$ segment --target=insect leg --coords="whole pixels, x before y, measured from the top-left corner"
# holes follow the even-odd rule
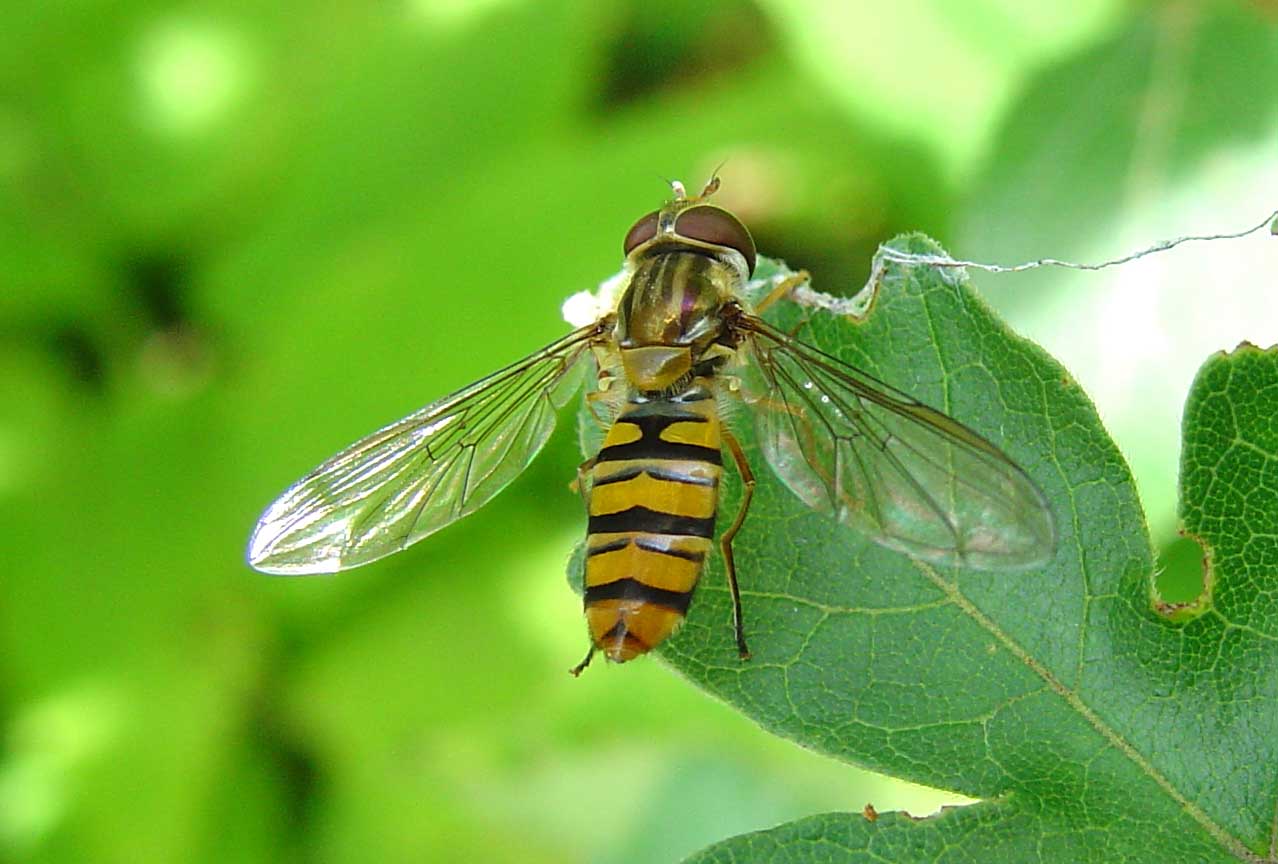
[[[587,392],[585,396],[586,406],[590,411],[597,424],[606,428],[611,422],[611,417],[601,416],[597,407],[597,403],[603,402],[606,410],[613,410],[608,407],[608,400],[615,400],[615,393],[606,388]],[[601,383],[605,380],[611,379],[601,379]],[[615,415],[615,410],[611,412]]]
[[[570,674],[574,677],[579,677],[582,672],[590,663],[596,651],[595,647],[592,645],[585,657],[581,662],[569,670]]]
[[[588,474],[593,468],[596,462],[596,457],[592,457],[584,461],[578,466],[574,480],[569,485],[570,491],[580,494],[585,505],[589,507],[589,493],[586,478]]]
[[[810,280],[810,274],[801,269],[782,280],[764,297],[756,304],[755,309],[756,314],[760,314],[773,303],[789,295],[796,288]]]
[[[742,660],[750,659],[751,655],[745,640],[740,595],[732,548],[732,543],[746,518],[756,481],[740,444],[728,430],[723,429],[723,440],[728,446],[734,458],[742,483],[742,500],[736,516],[733,522],[720,538],[720,545],[733,602],[733,624],[739,655]]]

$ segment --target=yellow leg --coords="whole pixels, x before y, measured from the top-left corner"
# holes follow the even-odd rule
[[[588,485],[585,481],[586,476],[592,469],[596,462],[596,456],[584,461],[578,466],[574,480],[569,485],[570,491],[580,494],[585,505],[589,507],[589,496]]]
[[[720,538],[720,546],[723,557],[733,603],[733,624],[739,655],[742,660],[750,660],[751,654],[745,641],[741,603],[732,548],[732,543],[746,518],[756,481],[740,444],[728,430],[723,429],[723,439],[728,446],[734,458],[742,483],[742,500],[735,519],[731,525]]]
[[[794,273],[780,282],[761,300],[756,304],[755,311],[758,315],[775,302],[787,296],[796,288],[810,280],[810,274],[803,269]]]
[[[615,392],[607,389],[591,390],[585,394],[586,406],[590,411],[594,419],[599,426],[605,428],[610,425],[613,417],[602,417],[597,409],[597,403],[603,402],[606,407],[608,403],[604,400],[613,400],[617,398]],[[612,412],[615,416],[615,408],[608,408]]]
[[[584,481],[587,474],[593,467],[596,459],[592,457],[579,465],[574,479],[569,485],[570,491],[581,494],[583,501],[588,505],[588,485]],[[604,390],[586,392],[586,406],[600,427],[605,429],[611,424],[611,418],[601,417],[597,405],[602,400],[613,395]]]
[[[756,411],[784,412],[794,418],[793,430],[796,437],[796,444],[809,469],[818,475],[828,488],[835,488],[835,481],[818,461],[810,459],[804,454],[818,453],[818,447],[807,409],[802,406],[793,406],[770,396],[752,403]]]

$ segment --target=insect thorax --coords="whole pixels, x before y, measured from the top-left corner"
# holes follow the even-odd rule
[[[740,277],[732,267],[708,255],[682,250],[669,250],[646,256],[639,261],[618,306],[617,337],[626,378],[636,388],[643,391],[664,391],[688,375],[723,334],[722,308],[735,294],[733,287]]]

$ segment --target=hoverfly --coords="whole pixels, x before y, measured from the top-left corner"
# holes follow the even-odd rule
[[[397,552],[481,507],[521,472],[544,445],[562,408],[590,369],[598,379],[586,402],[606,432],[601,448],[577,473],[589,514],[584,569],[584,607],[592,644],[576,675],[601,651],[610,661],[625,662],[658,646],[681,624],[713,543],[725,450],[743,482],[740,509],[719,540],[733,603],[733,624],[739,655],[748,659],[732,543],[747,514],[756,480],[742,447],[721,419],[725,403],[744,403],[753,415],[760,448],[769,466],[801,501],[889,547],[929,561],[988,568],[1030,567],[1045,562],[1055,550],[1055,523],[1044,496],[1026,474],[992,443],[953,419],[763,321],[759,314],[807,279],[803,272],[781,281],[751,308],[746,291],[757,261],[753,238],[736,216],[706,200],[719,188],[714,177],[699,196],[691,197],[675,182],[673,200],[637,221],[623,239],[625,259],[615,302],[595,320],[515,363],[374,433],[326,461],[283,493],[262,515],[248,545],[248,560],[257,570],[280,574],[327,573],[359,566]]]

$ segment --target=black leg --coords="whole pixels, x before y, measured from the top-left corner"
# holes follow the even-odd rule
[[[585,657],[581,662],[569,670],[570,674],[574,677],[579,677],[582,672],[590,663],[596,651],[595,647],[592,645]]]
[[[740,594],[731,544],[746,518],[756,481],[754,476],[739,442],[725,429],[723,433],[724,440],[733,455],[742,483],[742,500],[735,519],[731,525],[720,538],[720,545],[733,602],[733,623],[739,655],[742,660],[747,660],[752,656],[745,641]]]

